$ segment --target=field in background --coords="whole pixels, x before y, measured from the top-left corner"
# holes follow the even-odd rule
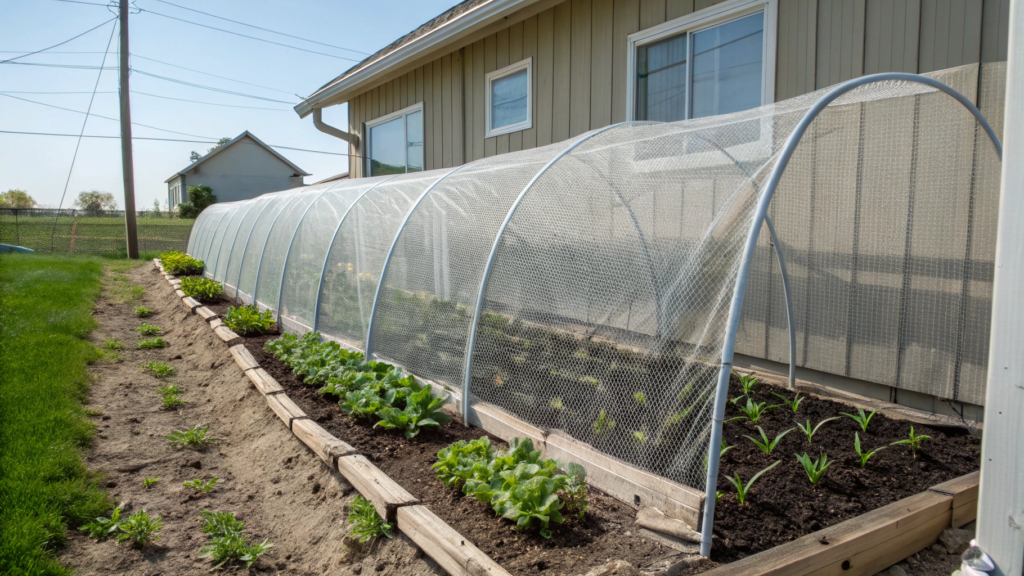
[[[99,215],[69,210],[24,210],[0,209],[0,243],[22,246],[42,253],[63,254],[76,254],[125,257],[126,253],[125,226],[123,212],[108,212]],[[185,251],[194,220],[139,216],[137,221],[140,252],[162,252],[170,249]]]
[[[87,445],[94,431],[83,404],[90,380],[87,364],[98,359],[102,353],[85,338],[97,326],[91,314],[99,291],[104,262],[98,259],[19,254],[0,255],[0,423],[0,541],[0,574],[70,574],[57,561],[51,551],[63,542],[66,533],[107,510],[107,497],[81,461],[80,450]],[[107,265],[121,268],[136,264],[118,261]]]

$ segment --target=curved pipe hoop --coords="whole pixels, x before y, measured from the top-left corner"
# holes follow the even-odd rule
[[[240,283],[241,269],[244,262],[244,258],[247,251],[252,232],[266,208],[272,203],[274,198],[270,197],[261,207],[246,236],[246,240],[241,255],[243,262],[240,264],[238,273],[236,276],[235,290],[236,304],[238,303],[240,290],[238,284]]]
[[[302,195],[302,192],[296,192],[285,204],[279,212],[275,215],[268,232],[267,237],[262,248],[259,262],[257,266],[256,275],[253,291],[253,305],[259,310],[257,299],[259,280],[259,275],[265,255],[265,251],[270,238],[278,220],[281,216],[295,200]]]
[[[204,228],[198,243],[195,258],[204,261],[203,277],[206,273],[205,260],[206,262],[206,246],[208,245],[211,228],[215,229],[220,222],[218,218],[215,223],[211,222],[216,219],[216,215],[211,215],[210,219],[211,221]]]
[[[321,303],[321,298],[326,268],[330,256],[331,250],[343,224],[352,210],[365,195],[380,185],[398,176],[397,174],[374,184],[357,197],[344,213],[331,237],[332,239],[324,258],[320,278],[318,284],[313,317],[313,332],[317,332],[319,323],[319,314]]]
[[[208,261],[213,252],[212,250],[213,246],[213,241],[216,236],[216,232],[229,214],[233,215],[234,211],[230,209],[227,209],[222,216],[217,225],[214,229],[209,241],[209,245],[206,250],[206,257],[203,262]],[[210,271],[210,278],[213,279],[213,269],[215,268],[216,262],[214,260],[214,267],[206,266],[204,264],[204,276],[206,271]],[[219,251],[220,245],[218,245],[217,257],[219,258]],[[223,236],[221,242],[223,244]],[[228,218],[229,222],[230,218]]]
[[[275,198],[270,198],[261,210],[249,231],[246,240],[246,244],[242,254],[243,261],[240,265],[236,281],[236,303],[240,301],[240,279],[244,262],[244,258],[247,252],[248,246],[251,239],[251,236],[263,213],[270,205],[274,203]],[[257,267],[257,273],[256,282],[258,282],[259,265],[262,261],[262,250],[261,253],[261,257]],[[255,287],[254,285],[253,297],[255,302]],[[291,199],[287,201],[290,203]],[[273,225],[272,223],[271,228],[272,230]]]
[[[400,237],[412,215],[420,204],[435,187],[451,175],[470,165],[480,161],[479,160],[458,166],[442,176],[428,187],[419,197],[406,214],[393,240],[382,269],[380,278],[376,289],[367,330],[367,334],[365,344],[364,357],[367,361],[372,360],[374,326],[380,295],[393,254]]]
[[[789,343],[789,367],[788,386],[790,390],[795,389],[795,366],[796,344],[795,323],[792,302],[792,298],[788,274],[779,240],[771,218],[766,213],[764,221],[768,228],[772,241],[778,262],[783,284],[784,295],[786,303]]]
[[[227,275],[231,260],[232,260],[233,248],[234,245],[237,241],[241,228],[242,223],[249,213],[255,208],[258,203],[258,199],[254,199],[250,206],[246,209],[239,223],[239,225],[232,240],[231,246],[231,250],[229,250],[228,258],[226,265],[225,274],[223,282],[227,285]]]
[[[201,231],[198,234],[196,238],[195,253],[190,255],[194,258],[199,258],[203,251],[201,249],[205,242],[206,236],[210,225],[209,221],[216,217],[212,215],[213,211],[212,211],[208,218],[204,220]],[[198,217],[197,222],[198,224]]]
[[[499,244],[505,231],[517,209],[526,195],[535,183],[558,161],[585,141],[606,131],[624,124],[618,123],[597,130],[579,139],[563,150],[548,162],[526,185],[512,204],[497,233],[488,257],[482,277],[471,325],[466,351],[466,361],[464,371],[462,413],[464,425],[469,427],[470,388],[473,351],[475,344],[478,323],[480,319],[485,293]],[[632,217],[632,211],[623,199],[624,204]],[[646,255],[646,243],[644,246]]]
[[[279,292],[277,306],[273,311],[276,316],[276,319],[279,325],[279,329],[283,329],[280,319],[280,311],[282,302],[283,286],[290,258],[290,254],[297,234],[303,223],[305,218],[310,210],[319,200],[323,196],[346,180],[340,180],[322,191],[307,207],[304,211],[290,239],[286,253],[279,286]]]
[[[1002,160],[1002,147],[997,136],[982,114],[972,102],[954,89],[932,78],[908,73],[891,72],[860,77],[841,84],[823,96],[808,110],[789,136],[771,173],[764,191],[757,204],[740,263],[740,268],[731,303],[723,346],[722,361],[715,398],[712,428],[708,451],[708,471],[704,493],[713,495],[716,491],[725,404],[727,400],[728,386],[734,355],[735,343],[751,264],[761,225],[765,219],[770,202],[792,155],[810,124],[827,106],[844,94],[866,84],[892,80],[923,84],[944,92],[955,99],[971,112],[990,138],[998,155]],[[709,557],[712,541],[712,530],[715,502],[715,497],[706,497],[702,522],[700,554]]]

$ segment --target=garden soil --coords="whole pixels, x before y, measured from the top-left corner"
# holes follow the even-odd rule
[[[161,274],[148,264],[127,273],[147,290],[141,303],[156,312],[146,321],[134,317],[131,305],[113,303],[104,296],[99,299],[94,312],[99,325],[89,338],[100,347],[108,338],[123,341],[122,362],[103,361],[92,366],[95,378],[86,407],[96,412],[97,433],[84,459],[91,470],[101,475],[114,502],[122,504],[126,514],[142,509],[164,520],[158,540],[140,551],[112,540],[98,542],[80,533],[71,534],[60,558],[81,576],[107,574],[138,576],[209,575],[212,563],[197,557],[207,538],[201,533],[200,510],[231,511],[244,522],[251,542],[273,542],[273,547],[254,567],[256,573],[309,575],[358,574],[432,575],[445,573],[403,535],[365,547],[347,538],[347,507],[357,494],[342,476],[327,467],[286,429],[233,361],[227,349],[202,320],[182,307]],[[210,425],[210,434],[221,442],[203,452],[173,449],[164,435],[199,425]],[[135,328],[144,321],[162,327],[167,349],[136,350],[140,337]],[[181,385],[187,405],[176,411],[162,411],[159,387],[169,382]],[[166,362],[177,368],[177,376],[160,381],[139,367],[149,360]],[[219,478],[212,493],[201,495],[181,485],[185,480]],[[143,489],[144,478],[160,478],[157,484]]]

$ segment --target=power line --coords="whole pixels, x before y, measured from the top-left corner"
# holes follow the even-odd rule
[[[283,93],[292,96],[292,93],[275,88],[251,83],[231,78],[197,70],[169,63],[140,55],[136,53],[131,53],[131,57],[154,62],[168,66],[204,75],[213,77],[238,83]]]
[[[361,61],[354,59],[311,50],[299,47],[268,40],[206,25],[152,11],[152,10],[138,8],[140,11],[170,19],[217,31],[271,44],[305,52],[353,62],[357,63]]]
[[[257,107],[218,103],[171,97],[132,90],[132,95],[143,95],[156,98],[223,107],[249,109],[286,112],[291,109],[281,108]],[[0,95],[23,94],[50,95],[67,95],[88,94],[91,92],[85,91],[57,91],[53,92],[39,91],[0,91]],[[118,91],[97,91],[96,94],[118,94]]]
[[[222,17],[183,6],[169,2],[165,0],[155,0],[181,9],[202,14],[211,17],[256,29],[316,44],[333,48],[352,52],[368,56],[371,54],[349,48],[332,45],[302,37],[288,34],[238,21]]]
[[[346,156],[356,158],[364,158],[358,155],[305,149],[278,145],[267,144],[272,148],[338,156]],[[172,142],[212,144],[216,144],[219,142],[212,140],[194,140],[163,138],[148,137],[133,137],[133,140],[140,140]],[[52,133],[0,130],[0,134],[36,135],[41,136],[66,137],[78,137],[78,134]],[[82,138],[113,139],[120,139],[120,136],[112,135],[83,135]]]
[[[286,104],[292,106],[296,103],[257,96],[208,86],[184,81],[154,74],[143,71],[136,68],[131,69],[134,73],[152,77],[171,82],[184,85],[207,90],[234,95],[255,99],[278,103]]]
[[[51,67],[56,68],[81,69],[84,70],[118,70],[119,68],[115,66],[113,67],[86,65],[57,64],[28,62],[13,62],[12,60],[0,61],[0,64],[5,64],[25,66]]]
[[[81,4],[91,5],[104,7],[108,7],[110,4],[106,4],[91,2],[87,2],[79,0],[55,0],[61,2]]]
[[[78,110],[72,109],[32,100],[3,93],[0,93],[0,96],[5,96],[9,98],[48,107],[80,114],[89,114]],[[165,129],[132,121],[132,124],[139,126],[166,132],[170,133],[203,138],[210,138],[205,136]],[[117,122],[121,120],[117,118],[108,117],[97,114],[91,114],[94,117]]]
[[[115,17],[77,35],[69,39],[49,47],[45,48],[6,60],[0,61],[0,64],[4,63],[8,63],[21,58],[49,50],[72,41],[93,31],[116,19]],[[104,57],[104,63],[105,61],[105,55]]]
[[[61,95],[84,94],[89,94],[92,92],[86,91],[52,91],[54,92],[46,91],[0,91],[3,94],[26,94],[49,95]],[[97,91],[96,94],[114,94],[119,93],[116,91]]]

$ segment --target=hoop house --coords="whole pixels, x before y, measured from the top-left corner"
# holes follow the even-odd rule
[[[628,466],[710,495],[705,500],[702,553],[709,552],[724,408],[736,352],[789,363],[791,380],[797,365],[951,398],[977,399],[984,390],[965,383],[959,368],[966,347],[965,325],[979,335],[985,310],[967,297],[985,292],[975,243],[986,243],[998,191],[999,142],[973,103],[952,87],[974,94],[978,67],[962,67],[925,76],[896,73],[877,75],[744,112],[672,123],[615,124],[550,146],[481,159],[456,168],[308,187],[205,210],[194,228],[190,251],[215,254],[212,274],[236,285],[241,299],[278,312],[286,331],[320,331],[459,393],[466,422],[473,404],[485,403],[535,427],[590,445]]]

